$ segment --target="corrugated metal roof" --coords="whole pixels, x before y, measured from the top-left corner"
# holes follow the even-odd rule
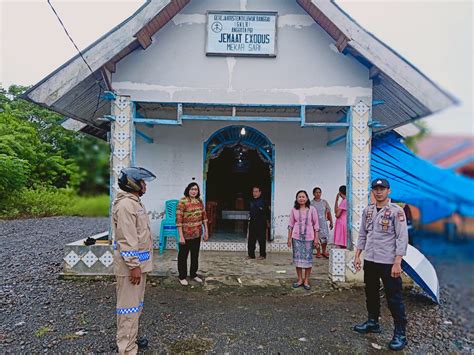
[[[417,154],[438,166],[450,169],[457,169],[474,161],[474,137],[470,136],[430,135],[422,139],[417,145]]]

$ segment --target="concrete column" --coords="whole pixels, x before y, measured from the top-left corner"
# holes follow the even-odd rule
[[[118,177],[121,170],[126,167],[130,167],[133,163],[134,157],[134,142],[133,105],[129,96],[117,96],[112,102],[111,112],[113,119],[111,122],[110,141],[110,213],[112,208],[112,204],[118,191]],[[108,240],[114,240],[113,237]]]
[[[349,281],[358,281],[361,277],[361,273],[355,276],[353,266],[354,250],[357,242],[361,220],[362,212],[368,203],[370,178],[371,130],[368,124],[371,116],[371,106],[369,100],[367,103],[361,100],[355,105],[351,107],[348,117],[350,125],[347,134],[347,192],[348,206],[347,217],[348,239],[348,250],[336,249],[332,249],[330,259],[329,272],[331,280],[340,282]]]
[[[371,143],[371,129],[368,124],[371,119],[371,102],[359,101],[352,109],[351,138],[351,159],[350,157],[351,173],[348,189],[351,208],[348,212],[348,228],[350,228],[350,236],[352,243],[352,250],[346,252],[345,257],[346,268],[345,269],[345,281],[350,282],[362,282],[363,278],[363,272],[355,274],[353,263],[363,211],[369,202]]]

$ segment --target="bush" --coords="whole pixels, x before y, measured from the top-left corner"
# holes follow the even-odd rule
[[[72,189],[24,189],[16,193],[3,200],[0,206],[0,218],[28,218],[54,216],[80,216],[99,217],[108,216],[109,208],[109,197],[106,195],[102,195],[91,197],[78,196]]]
[[[27,161],[3,154],[0,153],[0,199],[4,199],[10,194],[25,187],[28,178],[29,170],[29,166]]]

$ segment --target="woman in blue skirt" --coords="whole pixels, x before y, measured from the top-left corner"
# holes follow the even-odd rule
[[[295,265],[298,279],[293,285],[294,289],[302,286],[307,290],[311,289],[309,278],[311,274],[313,259],[313,246],[319,248],[319,237],[318,239],[319,226],[317,210],[311,204],[307,192],[303,190],[297,191],[294,207],[291,211],[288,230],[288,247],[293,248],[293,264]],[[303,275],[303,268],[304,270],[304,278]]]

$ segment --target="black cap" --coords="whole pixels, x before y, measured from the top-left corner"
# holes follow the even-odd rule
[[[376,178],[378,179],[373,180],[371,185],[372,189],[373,189],[379,186],[382,187],[386,188],[390,188],[390,182],[389,184],[388,180],[380,178]]]

